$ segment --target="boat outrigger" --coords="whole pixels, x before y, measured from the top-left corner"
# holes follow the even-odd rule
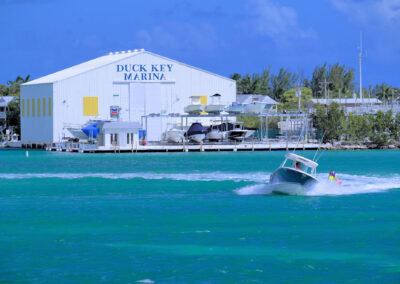
[[[318,179],[316,177],[316,168],[318,167],[318,163],[296,154],[292,153],[285,154],[285,160],[277,170],[271,175],[270,180],[270,184],[272,188],[272,192],[280,194],[293,195],[303,195],[309,191],[312,187],[318,183]]]

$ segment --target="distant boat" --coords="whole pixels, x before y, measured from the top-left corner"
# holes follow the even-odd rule
[[[242,142],[245,138],[248,131],[249,130],[244,129],[243,124],[244,123],[238,122],[237,122],[233,124],[233,128],[228,132],[228,137],[229,139]]]
[[[211,104],[205,106],[205,112],[209,113],[210,114],[220,114],[223,110],[224,112],[225,105],[222,105],[220,101],[221,97],[221,95],[220,94],[216,94],[212,96],[211,97]]]
[[[246,104],[244,107],[244,112],[250,114],[259,114],[263,112],[265,112],[264,111],[266,104],[262,102],[251,102],[253,103]]]
[[[206,136],[206,139],[210,141],[219,141],[223,140],[224,136],[224,132],[222,131],[221,130],[221,125],[214,124],[210,126],[209,131]]]
[[[200,115],[205,109],[205,105],[201,104],[201,96],[191,96],[191,104],[187,106],[184,108],[184,112],[185,112],[192,115]]]
[[[207,131],[207,129],[203,127],[201,123],[197,123],[197,122],[191,125],[186,134],[187,137],[192,141],[193,141],[197,143],[201,143],[205,138]]]
[[[182,143],[185,139],[185,131],[180,129],[173,128],[173,129],[168,130],[166,133],[166,138],[169,142],[178,143]]]
[[[229,113],[230,114],[239,114],[244,112],[244,107],[243,105],[239,105],[237,102],[233,102],[232,105],[226,108],[225,111]]]
[[[277,170],[271,175],[270,179],[270,183],[273,192],[281,194],[294,195],[303,195],[313,187],[314,185],[318,183],[318,179],[316,177],[316,169],[319,165],[317,163],[302,156],[291,153],[285,154],[285,160]],[[288,166],[288,161],[290,163]]]

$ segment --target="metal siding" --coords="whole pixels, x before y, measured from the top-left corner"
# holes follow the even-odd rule
[[[21,140],[23,144],[36,143],[49,143],[54,141],[53,136],[53,122],[52,117],[41,115],[39,115],[39,104],[35,104],[40,101],[44,98],[48,98],[53,96],[53,88],[52,84],[42,84],[38,85],[33,85],[21,86],[21,99],[25,101],[26,111],[25,115],[21,115]],[[34,117],[31,109],[37,107],[37,115]],[[37,102],[34,104],[31,103],[36,101]]]
[[[190,103],[190,96],[194,95],[211,96],[217,93],[221,94],[221,103],[228,105],[236,100],[236,84],[232,80],[210,73],[158,56],[147,53],[143,53],[117,63],[121,64],[173,64],[173,68],[168,81],[151,83],[130,82],[130,95],[131,119],[140,123],[140,115],[165,112],[166,104],[168,113],[183,113],[184,107]],[[66,129],[66,125],[73,124],[85,124],[89,118],[96,119],[110,119],[110,106],[114,105],[113,94],[113,83],[120,83],[116,77],[116,64],[109,64],[103,67],[54,83],[53,112],[54,128],[53,141],[59,141],[62,137],[71,135]],[[93,117],[83,116],[83,99],[87,96],[98,96],[98,115]],[[180,119],[163,119],[161,127],[157,127],[161,132],[166,130],[166,123],[180,123]],[[170,84],[166,91],[164,87],[154,87],[159,85]],[[29,87],[44,86],[42,84],[25,86]],[[140,104],[146,100],[146,109]],[[200,119],[205,124],[210,119]],[[137,91],[141,88],[145,89],[142,93]],[[165,94],[169,94],[170,98],[165,98]],[[160,138],[162,133],[155,133]],[[42,97],[52,97],[50,94]],[[159,125],[159,120],[154,124]],[[135,98],[138,94],[142,96]]]

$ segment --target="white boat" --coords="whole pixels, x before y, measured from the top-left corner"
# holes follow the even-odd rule
[[[233,102],[232,105],[226,108],[225,111],[229,113],[230,114],[239,114],[244,112],[244,106],[242,105],[240,105],[235,102]]]
[[[180,129],[173,128],[173,129],[168,130],[166,133],[166,137],[167,141],[175,143],[182,143],[185,139],[185,131]]]
[[[243,127],[243,123],[239,122],[235,122],[233,126],[233,129],[228,132],[228,135],[229,139],[242,142],[246,136],[248,130],[244,129]]]
[[[259,114],[264,112],[266,104],[261,102],[254,102],[244,105],[244,113],[253,114]]]
[[[223,138],[223,133],[218,129],[212,129],[211,131],[207,133],[206,138],[207,140],[214,141],[221,141]]]
[[[293,195],[304,195],[310,190],[318,183],[318,179],[316,177],[316,168],[319,167],[317,163],[302,156],[293,153],[289,153],[285,155],[285,160],[277,170],[271,175],[270,180],[270,184],[272,192],[280,194]]]
[[[210,114],[220,114],[223,110],[224,112],[225,105],[222,105],[220,101],[221,97],[221,95],[220,94],[216,94],[212,96],[211,97],[211,104],[205,106],[205,112],[209,113]]]
[[[194,134],[190,136],[189,135],[189,139],[194,142],[199,143],[200,143],[205,139],[206,135],[204,134]]]
[[[82,130],[82,126],[78,127],[68,127],[67,129],[71,134],[74,138],[78,138],[80,140],[87,140],[88,138],[88,137]]]
[[[201,114],[205,109],[205,105],[201,104],[201,97],[199,96],[190,96],[192,103],[184,108],[184,112],[189,113],[187,114],[197,115]]]

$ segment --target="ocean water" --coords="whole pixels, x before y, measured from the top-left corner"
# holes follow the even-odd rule
[[[270,194],[267,183],[270,174],[282,161],[285,152],[158,153],[150,154],[88,154],[30,151],[28,159],[24,151],[0,150],[0,283],[276,283],[400,283],[400,151],[334,151],[322,153],[318,175],[323,182],[306,196],[283,196]],[[343,182],[343,186],[335,186],[324,181],[332,168]],[[314,151],[298,152],[312,158]]]

